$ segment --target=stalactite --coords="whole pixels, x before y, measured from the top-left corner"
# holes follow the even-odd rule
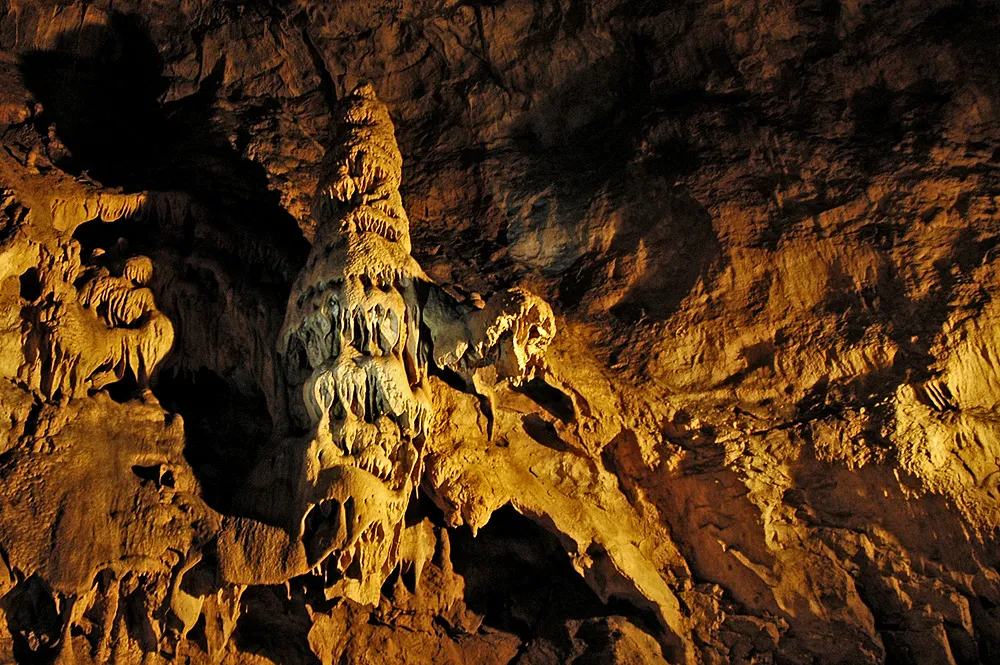
[[[380,505],[362,496],[372,524],[377,525],[338,565],[342,574],[350,564],[361,570],[358,582],[340,585],[340,590],[368,602],[374,601],[386,575],[396,566],[395,534],[416,479],[432,416],[427,383],[432,341],[440,327],[469,338],[465,346],[475,350],[462,367],[481,367],[491,363],[491,348],[500,347],[501,377],[520,380],[533,369],[555,331],[553,316],[545,303],[523,290],[510,291],[485,310],[455,305],[455,318],[427,317],[418,288],[437,289],[410,255],[409,224],[399,191],[402,163],[387,110],[369,85],[361,85],[341,103],[335,117],[336,146],[330,152],[330,183],[320,189],[315,207],[318,229],[313,249],[293,288],[278,348],[291,377],[298,368],[297,348],[304,349],[311,374],[302,385],[290,385],[292,402],[302,399],[314,439],[334,448],[321,455],[321,467],[339,467],[348,479],[360,470],[393,489],[391,505]],[[431,327],[431,338],[421,331],[421,322]]]

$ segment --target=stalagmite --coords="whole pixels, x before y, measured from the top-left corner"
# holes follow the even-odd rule
[[[398,565],[398,531],[409,496],[419,481],[420,461],[432,417],[427,378],[430,346],[443,334],[460,335],[473,355],[461,358],[453,352],[440,367],[461,363],[469,371],[498,362],[497,379],[521,380],[531,373],[555,332],[553,313],[543,301],[520,289],[497,295],[483,311],[451,301],[451,319],[442,315],[440,307],[431,317],[423,304],[432,291],[432,300],[445,298],[410,255],[409,223],[399,192],[402,162],[388,113],[370,85],[361,85],[340,103],[335,119],[336,145],[329,155],[330,182],[319,190],[314,207],[318,229],[311,254],[293,286],[277,348],[289,377],[308,374],[302,382],[289,381],[293,418],[310,427],[321,451],[319,474],[336,469],[338,476],[328,495],[354,496],[373,482],[386,485],[388,501],[380,502],[377,496],[356,495],[370,525],[363,540],[342,550],[337,568],[342,574],[350,566],[359,571],[355,579],[342,582],[337,590],[366,602],[375,602],[384,579]],[[421,323],[430,329],[430,338],[421,329]]]
[[[557,665],[807,665],[994,665],[1000,658],[1000,90],[995,80],[997,13],[987,2],[647,1],[439,2],[93,2],[21,0],[0,4],[0,665]]]

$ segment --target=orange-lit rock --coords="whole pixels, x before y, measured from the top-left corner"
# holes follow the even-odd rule
[[[994,301],[999,286],[997,14],[980,2],[850,2],[662,3],[639,0],[253,2],[84,2],[20,0],[0,9],[0,663],[124,663],[703,663],[993,663],[1000,660],[998,315]]]

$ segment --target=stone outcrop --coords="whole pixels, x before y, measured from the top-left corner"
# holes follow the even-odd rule
[[[1000,659],[1000,585],[996,537],[1000,475],[996,316],[999,129],[994,10],[979,2],[517,2],[81,2],[22,0],[0,8],[0,663],[28,663],[705,663],[992,663]]]

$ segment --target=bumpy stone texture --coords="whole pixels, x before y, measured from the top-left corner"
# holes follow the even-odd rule
[[[0,394],[0,521],[0,660],[52,657],[130,662],[171,656],[196,662],[416,662],[991,663],[1000,658],[1000,595],[996,543],[998,480],[996,293],[998,101],[994,10],[982,3],[925,2],[378,2],[303,2],[261,3],[9,3],[0,15],[2,159]],[[419,489],[400,542],[401,564],[371,606],[327,595],[314,574],[271,585],[216,580],[220,533],[286,533],[246,498],[289,495],[302,458],[274,453],[288,390],[273,354],[294,282],[322,230],[311,202],[329,172],[324,160],[335,107],[361,81],[371,82],[396,126],[413,257],[450,298],[427,302],[430,320],[451,320],[452,301],[477,312],[489,293],[526,288],[553,305],[559,330],[533,380],[499,387],[475,362],[427,377],[433,412]],[[437,363],[445,368],[467,334],[490,326],[432,330]],[[255,460],[271,454],[280,483],[259,492]]]
[[[409,224],[399,191],[402,161],[386,106],[380,102],[371,86],[365,83],[337,104],[329,171],[317,193],[312,216],[319,226],[309,255],[292,288],[277,345],[285,382],[288,421],[309,430],[305,455],[308,512],[300,517],[306,562],[324,579],[326,597],[344,597],[370,604],[377,603],[383,583],[400,564],[423,556],[422,547],[408,548],[404,520],[410,497],[421,480],[423,455],[433,417],[427,374],[435,366],[468,377],[468,386],[488,395],[507,380],[520,385],[531,378],[555,332],[554,315],[546,303],[522,288],[497,293],[486,303],[463,303],[436,287],[410,255]],[[259,463],[256,475],[265,491],[254,488],[257,503],[274,504],[275,470],[289,451],[282,448]],[[284,581],[292,576],[286,573],[274,581]],[[244,582],[263,582],[251,575]]]

